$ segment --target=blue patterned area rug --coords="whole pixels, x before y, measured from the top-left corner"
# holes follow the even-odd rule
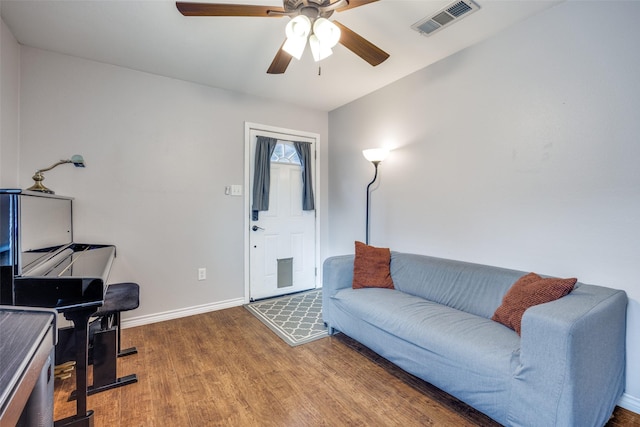
[[[282,297],[259,301],[244,306],[255,316],[292,347],[303,344],[328,336],[328,332],[322,318],[322,291],[318,289]]]

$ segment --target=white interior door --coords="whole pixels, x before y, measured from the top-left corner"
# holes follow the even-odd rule
[[[311,152],[315,153],[316,138],[307,136],[252,129],[250,133],[250,154],[249,179],[247,185],[247,192],[249,200],[249,210],[246,214],[249,218],[249,300],[256,300],[316,288],[316,250],[317,245],[316,226],[316,211],[303,211],[302,206],[302,167],[296,160],[295,150],[290,141],[306,141],[312,144]],[[281,160],[272,159],[270,171],[270,185],[269,210],[259,212],[257,221],[251,215],[255,147],[258,134],[278,139],[277,152],[282,152]],[[316,182],[315,161],[312,167],[314,187]]]

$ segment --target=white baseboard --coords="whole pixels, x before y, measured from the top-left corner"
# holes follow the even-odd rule
[[[626,393],[624,393],[618,402],[618,406],[638,414],[640,414],[640,399],[636,397],[630,395]]]
[[[228,300],[209,304],[205,304],[181,309],[146,315],[124,319],[122,321],[122,329],[160,322],[204,313],[244,305],[244,298],[240,298],[238,299]]]

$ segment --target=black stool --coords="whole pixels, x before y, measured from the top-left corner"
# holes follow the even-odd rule
[[[118,283],[108,285],[103,305],[98,310],[93,316],[101,318],[101,329],[104,330],[111,328],[117,328],[117,356],[122,357],[137,353],[137,349],[133,347],[123,350],[121,348],[121,330],[120,326],[121,320],[121,312],[134,310],[139,307],[139,285],[135,283]]]
[[[121,312],[136,309],[139,305],[139,285],[135,283],[116,283],[108,286],[103,305],[92,315],[97,319],[92,322],[89,328],[92,345],[91,352],[93,367],[93,385],[88,387],[87,394],[91,395],[106,390],[137,382],[137,376],[134,374],[117,378],[117,357],[126,356],[137,353],[137,349],[133,347],[121,351]]]

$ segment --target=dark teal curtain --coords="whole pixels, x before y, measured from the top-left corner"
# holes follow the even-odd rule
[[[262,136],[257,136],[256,150],[254,164],[253,197],[253,204],[252,208],[255,218],[258,211],[267,211],[269,208],[270,170],[271,157],[274,151],[278,139]]]
[[[303,184],[302,199],[303,210],[309,211],[314,209],[314,197],[312,179],[312,168],[313,158],[311,152],[311,143],[307,142],[293,142],[295,148],[301,162],[302,170],[302,180]]]

